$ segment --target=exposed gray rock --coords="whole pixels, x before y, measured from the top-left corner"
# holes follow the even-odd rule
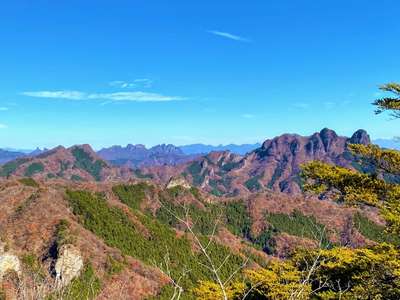
[[[170,188],[172,188],[178,186],[180,186],[186,189],[190,189],[191,187],[189,183],[183,178],[182,177],[179,177],[175,178],[171,178],[167,185],[168,190]]]
[[[73,279],[79,275],[83,267],[83,259],[78,249],[72,245],[65,245],[60,248],[59,252],[59,256],[57,260],[55,265],[56,279],[57,284],[60,288],[68,285],[71,281]]]
[[[7,272],[13,271],[20,275],[21,271],[21,266],[19,258],[17,256],[10,253],[4,253],[4,246],[2,243],[0,246],[0,282],[6,274]]]

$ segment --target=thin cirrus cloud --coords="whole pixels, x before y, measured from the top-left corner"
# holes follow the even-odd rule
[[[208,33],[218,36],[228,39],[229,39],[242,42],[250,42],[250,40],[246,38],[230,33],[216,30],[209,30]]]
[[[22,95],[31,97],[40,98],[54,99],[77,100],[105,100],[113,102],[119,101],[132,102],[163,102],[185,100],[183,97],[163,95],[162,94],[137,91],[127,92],[99,93],[87,93],[79,91],[70,91],[64,90],[62,91],[33,91],[23,92]]]
[[[138,78],[140,79],[136,79],[130,82],[129,81],[117,80],[109,82],[109,85],[113,87],[121,88],[125,89],[130,88],[140,88],[138,87],[148,88],[152,87],[153,82],[151,79],[145,78]]]
[[[0,123],[0,129],[4,129],[9,127],[8,126],[2,123]]]
[[[9,110],[8,107],[0,107],[0,111],[8,111]]]

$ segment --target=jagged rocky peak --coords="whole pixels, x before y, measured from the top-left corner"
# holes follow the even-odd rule
[[[338,137],[337,133],[333,130],[328,128],[323,128],[319,133],[320,136],[323,141],[326,140],[333,140],[338,138]]]
[[[238,161],[243,157],[239,155],[231,152],[229,151],[211,151],[206,157],[206,159],[214,164],[222,163],[221,164],[229,162]]]
[[[76,157],[76,153],[73,153],[77,150],[82,151],[90,156],[92,159],[97,160],[102,160],[89,144],[84,144],[80,145],[75,145],[67,149],[74,157]]]
[[[46,151],[36,156],[36,158],[40,159],[48,157],[54,155],[66,155],[66,151],[67,152],[69,151],[63,146],[60,145],[52,149]]]
[[[46,148],[40,149],[38,146],[35,150],[29,153],[29,156],[36,156],[44,153],[48,151],[49,149]]]
[[[86,153],[96,155],[96,154],[92,147],[88,144],[84,144],[80,145],[75,145],[70,148],[70,150],[79,149],[80,149],[86,152]]]
[[[324,146],[325,151],[328,152],[332,148],[332,144],[334,146],[336,146],[335,144],[339,137],[334,130],[328,129],[329,128],[325,128],[320,131],[319,135]]]
[[[184,155],[183,151],[178,147],[175,146],[171,144],[160,144],[162,145],[158,145],[151,148],[150,151],[153,153],[169,154]]]
[[[371,144],[371,140],[370,137],[366,131],[362,129],[360,129],[356,131],[349,140],[349,143],[356,144],[362,144],[366,145]]]
[[[326,153],[339,154],[344,151],[347,142],[354,143],[369,144],[370,140],[369,136],[365,130],[359,130],[354,133],[351,138],[339,136],[335,131],[328,128],[324,128],[319,132],[314,133],[310,136],[302,136],[295,134],[285,134],[266,141],[261,145],[263,146],[255,151],[262,157],[286,154],[294,155],[300,151],[300,152],[304,149],[306,154],[309,156],[320,156]]]
[[[293,152],[297,151],[299,146],[301,143],[301,139],[302,137],[296,134],[285,134],[274,138],[270,140],[266,140],[261,147],[258,152],[260,152],[261,156],[272,156],[281,154],[289,149],[292,153]]]
[[[147,150],[146,146],[142,144],[138,144],[132,145],[134,144],[129,144],[124,148],[129,151],[140,150]],[[113,146],[115,147],[119,147],[117,148],[123,149],[123,147],[119,146]]]

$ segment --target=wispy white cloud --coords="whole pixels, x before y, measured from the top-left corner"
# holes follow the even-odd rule
[[[84,100],[87,96],[87,94],[79,91],[72,91],[64,90],[62,91],[33,91],[23,92],[22,95],[31,97],[42,98],[67,99],[70,100]]]
[[[117,81],[113,81],[109,82],[109,85],[113,87],[122,88],[126,88],[135,87],[137,86],[133,83],[128,82],[124,81],[116,80]]]
[[[22,95],[39,98],[55,99],[78,100],[105,100],[114,102],[118,101],[143,102],[163,102],[172,101],[185,100],[185,98],[177,96],[172,96],[164,95],[157,93],[151,93],[139,91],[125,92],[103,93],[87,93],[79,91],[37,91],[33,92],[29,91],[27,92],[23,92]]]
[[[139,78],[129,82],[120,80],[112,81],[108,84],[113,87],[124,88],[122,89],[133,88],[148,88],[152,87],[153,82],[151,79],[145,78]]]
[[[241,115],[242,118],[251,119],[255,117],[255,115],[253,114],[246,113]]]
[[[0,129],[4,129],[8,128],[8,126],[4,124],[0,123]]]
[[[158,102],[173,101],[182,100],[185,98],[174,96],[168,96],[156,93],[152,93],[137,91],[133,92],[122,92],[108,93],[88,94],[86,99],[91,99],[95,100],[98,99],[114,101],[126,101],[147,102]]]
[[[0,111],[8,111],[9,110],[8,107],[0,107]]]
[[[244,42],[249,42],[252,41],[248,39],[231,33],[215,30],[209,30],[208,33],[225,38],[237,41]]]

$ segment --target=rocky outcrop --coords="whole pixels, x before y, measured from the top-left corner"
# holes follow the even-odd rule
[[[325,128],[309,136],[302,136],[295,134],[286,134],[265,141],[261,147],[243,157],[227,152],[213,152],[188,164],[184,172],[189,175],[192,184],[217,195],[237,195],[241,193],[258,192],[266,189],[293,194],[301,193],[301,164],[316,160],[349,168],[353,167],[355,161],[348,149],[348,144],[371,144],[370,138],[365,130],[357,130],[350,138],[337,135],[335,131]]]
[[[190,189],[191,187],[191,185],[187,182],[185,178],[181,177],[176,177],[178,178],[171,178],[166,187],[167,187],[167,189],[173,188],[178,186],[182,187],[186,189]]]
[[[20,274],[21,268],[19,259],[17,256],[7,253],[3,253],[5,254],[0,255],[0,281],[8,272],[12,271],[17,272],[15,273]]]
[[[83,258],[82,258],[79,250],[72,245],[63,245],[59,250],[59,255],[55,265],[56,279],[58,287],[62,287],[68,285],[71,281],[73,279],[79,275],[83,267]]]
[[[351,138],[344,137],[337,135],[335,131],[325,128],[318,132],[308,137],[296,135],[286,135],[274,138],[275,139],[265,141],[262,147],[256,151],[257,156],[253,163],[264,169],[265,176],[263,176],[264,182],[270,188],[277,191],[296,192],[300,191],[298,183],[299,180],[300,166],[307,162],[317,160],[345,167],[352,167],[353,159],[346,146],[351,143],[364,144],[369,144],[371,141],[365,130],[359,130],[354,133]]]
[[[5,275],[9,272],[16,272],[19,276],[21,271],[21,266],[19,258],[11,253],[7,252],[4,251],[5,246],[1,241],[0,243],[0,281],[2,280]]]
[[[362,144],[366,145],[371,143],[371,141],[370,137],[366,131],[361,129],[357,131],[356,131],[349,140],[349,143],[356,144]]]

